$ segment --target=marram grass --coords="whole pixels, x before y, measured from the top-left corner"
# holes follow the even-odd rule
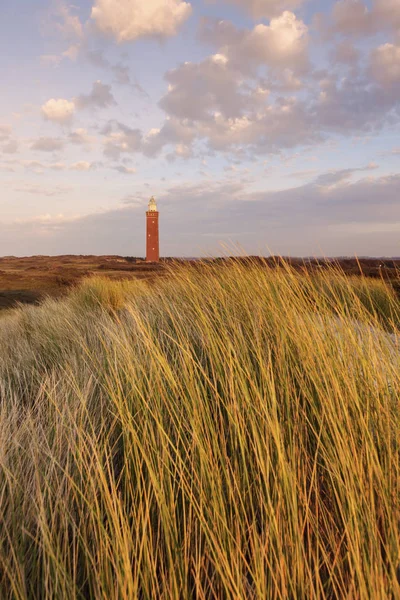
[[[255,264],[241,265],[233,261],[227,266],[173,267],[167,277],[153,284],[87,280],[64,301],[47,301],[39,308],[20,308],[0,321],[0,598],[9,599],[264,599],[399,599],[400,589],[396,576],[400,555],[400,411],[400,305],[390,287],[381,281],[346,278],[334,269],[316,275],[298,274],[285,266],[273,271]]]

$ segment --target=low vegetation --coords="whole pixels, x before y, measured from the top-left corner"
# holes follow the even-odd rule
[[[37,304],[47,297],[59,298],[68,294],[70,289],[89,276],[101,276],[112,280],[153,279],[163,274],[163,264],[146,264],[144,260],[131,257],[107,256],[67,256],[38,256],[18,258],[14,257],[0,257],[0,313],[19,304]]]
[[[400,335],[400,304],[389,282],[344,276],[336,266],[302,274],[283,263],[273,271],[258,264],[231,263],[166,266],[169,275],[150,284],[144,281],[115,282],[97,278],[86,280],[62,300],[47,299],[40,307],[23,307],[6,314],[0,321],[0,598],[41,598],[152,599],[373,599],[400,598],[396,575],[400,554]]]

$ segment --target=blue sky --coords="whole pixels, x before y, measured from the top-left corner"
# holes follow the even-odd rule
[[[399,0],[191,0],[53,0],[15,0],[0,6],[0,74],[3,84],[0,99],[0,255],[82,253],[144,255],[144,214],[149,197],[156,194],[161,215],[161,254],[187,256],[224,253],[223,247],[239,245],[248,253],[307,255],[400,255],[400,9]]]

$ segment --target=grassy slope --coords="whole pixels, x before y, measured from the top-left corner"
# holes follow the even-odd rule
[[[162,264],[156,265],[116,256],[81,256],[37,256],[20,258],[12,257],[0,257],[0,317],[2,310],[14,307],[19,303],[35,304],[47,297],[60,297],[66,295],[71,287],[77,285],[82,279],[91,275],[99,275],[112,279],[152,279],[163,273]]]
[[[399,304],[390,287],[380,281],[345,278],[331,270],[317,277],[301,276],[286,268],[272,272],[233,264],[229,267],[175,268],[167,278],[149,286],[144,282],[86,281],[64,301],[47,300],[41,307],[25,307],[0,320],[0,598],[160,598],[165,599],[210,598],[400,598],[395,572],[399,559],[400,426],[399,399],[400,385]]]

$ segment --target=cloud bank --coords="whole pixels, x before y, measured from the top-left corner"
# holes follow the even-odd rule
[[[181,0],[137,0],[96,0],[91,12],[91,16],[99,31],[116,39],[119,43],[133,41],[143,37],[157,37],[164,38],[176,35],[178,30],[191,14],[191,5]]]

